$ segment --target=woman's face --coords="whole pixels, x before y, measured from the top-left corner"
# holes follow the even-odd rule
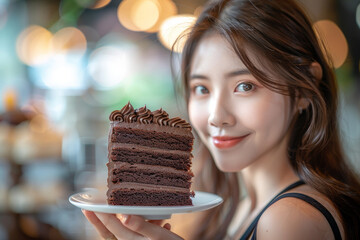
[[[210,151],[219,169],[226,172],[234,172],[239,171],[255,163],[262,163],[270,158],[287,157],[288,130],[292,116],[289,97],[274,92],[261,85],[252,75],[234,52],[228,42],[219,35],[213,34],[203,38],[197,48],[193,56],[189,80],[190,93],[189,106],[189,114],[191,123],[198,133],[201,139]]]

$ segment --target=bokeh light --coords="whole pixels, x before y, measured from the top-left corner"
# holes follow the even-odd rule
[[[88,67],[89,74],[93,77],[96,87],[105,89],[117,86],[124,82],[129,75],[134,72],[134,66],[135,62],[134,59],[136,55],[135,49],[131,46],[124,45],[120,46],[116,45],[109,45],[100,47],[93,51],[93,52],[90,56]]]
[[[162,25],[158,34],[159,39],[162,44],[167,48],[171,50],[174,44],[173,50],[176,52],[181,52],[187,38],[186,35],[191,29],[197,18],[193,15],[176,15],[178,16],[171,17],[164,21]]]
[[[86,51],[87,46],[87,42],[85,37],[83,33],[78,29],[74,27],[67,27],[62,29],[61,29],[57,32],[54,35],[52,41],[53,52],[56,54],[61,53],[61,54],[65,54],[68,52],[76,52],[80,55],[83,55]]]
[[[134,24],[140,31],[144,31],[154,26],[157,21],[159,18],[159,10],[158,6],[156,2],[152,0],[138,0],[137,2],[136,0],[134,7],[132,8],[131,15],[132,20]]]
[[[133,6],[134,0],[123,0],[119,5],[117,12],[118,19],[123,26],[128,29],[134,31],[138,31],[137,27],[132,23],[130,15],[131,10]]]
[[[3,101],[5,109],[8,111],[14,110],[17,106],[17,94],[15,90],[13,89],[9,89],[3,93],[2,101]]]
[[[52,38],[52,33],[46,29],[40,26],[32,25],[25,29],[21,33],[18,37],[16,44],[16,49],[19,59],[26,64],[30,66],[34,66],[42,64],[46,62],[50,58],[52,50],[51,44]]]
[[[87,0],[75,0],[78,5],[83,7],[85,8],[98,9],[104,7],[110,3],[112,1],[110,0],[96,0],[91,1]]]
[[[39,66],[34,67],[30,69],[31,78],[38,87],[47,89],[66,90],[73,90],[77,91],[85,89],[87,87],[84,75],[84,61],[83,57],[79,57],[76,53],[71,54],[69,53],[65,55],[63,54],[54,54],[48,62]]]
[[[176,6],[174,2],[170,0],[157,0],[157,2],[159,6],[159,16],[157,22],[150,28],[145,31],[148,32],[158,32],[163,22],[168,18],[176,15],[178,11]]]
[[[94,9],[98,9],[104,7],[110,3],[112,1],[110,0],[99,0],[95,2],[95,4],[90,8]]]
[[[345,61],[347,57],[348,53],[348,44],[344,35],[340,28],[332,21],[328,20],[321,20],[314,23],[314,28],[320,39],[324,44],[325,49],[329,54],[330,59],[333,64],[335,68],[339,68]]]
[[[121,24],[126,28],[133,31],[145,31],[151,28],[156,24],[159,19],[160,14],[159,3],[155,0],[125,0],[120,3],[118,10],[118,18]]]

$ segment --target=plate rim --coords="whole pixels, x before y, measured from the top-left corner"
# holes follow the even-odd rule
[[[78,200],[76,200],[76,196],[80,194],[92,193],[97,192],[101,192],[97,189],[93,189],[89,190],[86,190],[75,193],[69,196],[69,202],[73,205],[79,208],[96,212],[113,213],[117,214],[118,213],[138,215],[144,215],[142,216],[151,215],[169,215],[179,213],[186,213],[202,211],[210,209],[215,207],[223,203],[223,199],[216,194],[207,192],[199,191],[195,191],[195,196],[191,198],[196,201],[196,198],[209,196],[213,198],[208,202],[197,205],[187,206],[128,206],[118,205],[116,206],[105,203],[94,204],[82,202]]]

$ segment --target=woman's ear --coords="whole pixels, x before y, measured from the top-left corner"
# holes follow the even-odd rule
[[[309,68],[310,72],[315,78],[318,81],[316,82],[320,82],[322,78],[323,74],[323,71],[321,65],[317,62],[312,62],[312,63]]]

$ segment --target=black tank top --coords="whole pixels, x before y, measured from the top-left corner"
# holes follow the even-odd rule
[[[262,210],[253,221],[239,240],[248,240],[252,233],[253,233],[251,240],[256,240],[256,236],[257,224],[260,218],[267,208],[268,208],[274,203],[282,198],[291,197],[300,199],[308,203],[320,211],[325,217],[330,225],[334,235],[335,240],[342,240],[341,235],[338,227],[335,220],[331,214],[324,206],[314,199],[306,195],[299,193],[284,193],[305,183],[301,180],[290,185],[283,190],[274,197]]]

